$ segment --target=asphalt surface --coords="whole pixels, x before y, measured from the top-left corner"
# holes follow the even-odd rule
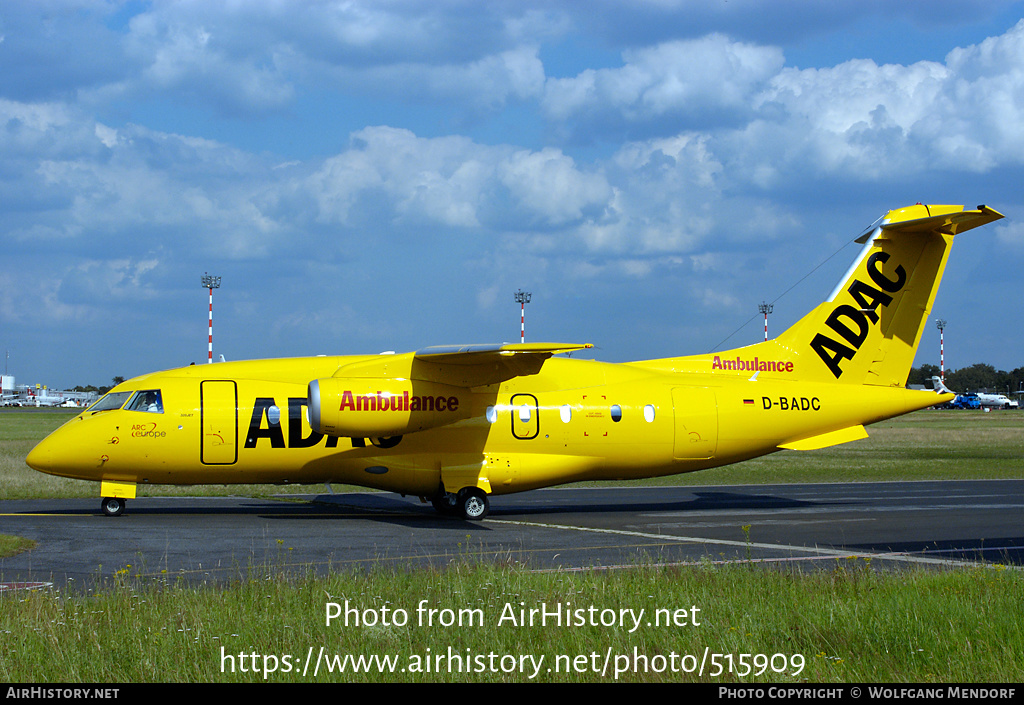
[[[479,523],[444,517],[417,500],[384,493],[289,496],[278,499],[226,498],[143,498],[130,501],[124,515],[114,518],[100,514],[99,499],[0,501],[0,533],[22,536],[38,542],[34,549],[0,561],[0,591],[35,581],[82,589],[118,575],[179,577],[198,582],[236,579],[265,571],[331,571],[376,565],[447,565],[458,560],[516,563],[537,570],[613,569],[653,563],[683,565],[704,562],[741,562],[823,569],[870,559],[870,567],[882,569],[913,565],[938,567],[982,563],[1024,566],[1024,480],[707,487],[613,488],[600,489],[560,488],[492,498],[490,517]]]

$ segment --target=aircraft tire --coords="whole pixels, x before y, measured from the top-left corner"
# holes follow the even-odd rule
[[[107,516],[115,517],[120,515],[124,512],[126,503],[123,499],[117,498],[104,498],[101,503],[102,512]]]
[[[462,517],[467,520],[476,521],[484,519],[489,514],[489,501],[487,495],[478,488],[473,487],[469,488],[465,488],[458,493],[457,503]]]

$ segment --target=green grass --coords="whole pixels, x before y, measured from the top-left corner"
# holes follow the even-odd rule
[[[9,557],[33,548],[37,544],[30,540],[14,536],[0,535],[0,558]]]
[[[339,573],[326,578],[253,576],[228,587],[176,587],[133,581],[127,568],[116,586],[89,596],[61,596],[56,590],[0,596],[0,632],[6,641],[0,676],[4,682],[474,682],[535,680],[545,682],[676,681],[732,682],[1011,683],[1024,680],[1024,624],[1018,614],[1024,599],[1024,580],[1019,572],[990,568],[945,572],[877,573],[860,562],[840,561],[832,571],[805,574],[710,566],[679,569],[644,567],[613,573],[531,573],[511,566],[455,564],[445,571],[402,572],[386,569]],[[369,672],[301,672],[307,655],[323,648],[328,656],[393,656],[396,672],[372,666]],[[578,609],[579,624],[500,621],[522,609],[557,609]],[[326,611],[331,603],[353,611],[327,624]],[[643,609],[640,625],[609,616]],[[660,608],[680,621],[658,625],[653,618]],[[417,608],[421,605],[434,611],[432,625]],[[522,654],[535,659],[519,667]],[[461,670],[448,650],[463,659]]]

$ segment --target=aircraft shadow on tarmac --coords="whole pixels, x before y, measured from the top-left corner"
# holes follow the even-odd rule
[[[554,493],[538,493],[504,497],[491,505],[490,518],[501,518],[596,514],[678,512],[747,509],[755,511],[830,506],[851,502],[810,502],[771,495],[716,491],[687,491],[686,496],[663,499],[630,500],[617,493],[606,501],[572,502],[564,499],[548,500]],[[486,530],[487,522],[468,521],[457,517],[439,515],[430,505],[411,502],[386,493],[360,493],[349,495],[323,495],[314,499],[313,504],[328,504],[332,509],[350,511],[359,514],[360,518],[419,527],[426,526],[439,529],[448,527],[462,529],[469,527]],[[297,513],[291,516],[278,516],[284,519],[307,518]],[[325,514],[323,518],[331,518],[332,514]]]
[[[309,500],[293,501],[231,498],[232,502],[218,503],[215,498],[204,498],[202,502],[191,501],[186,497],[151,498],[130,502],[123,518],[153,516],[196,515],[250,515],[275,520],[324,520],[343,521],[349,517],[418,527],[487,530],[487,522],[468,521],[458,517],[441,515],[429,504],[383,492],[358,492],[354,493],[318,495]],[[588,497],[586,501],[573,501],[550,491],[505,496],[491,505],[490,518],[549,517],[568,515],[710,511],[743,509],[757,511],[845,505],[850,501],[837,502],[803,501],[770,494],[721,491],[676,491],[661,500],[647,489],[640,493],[645,498],[639,499],[629,490],[637,488],[619,488],[610,490],[600,498]],[[101,516],[99,508],[77,504],[72,507],[47,510],[48,515],[79,515],[85,510]],[[117,521],[122,518],[103,517],[105,521]]]

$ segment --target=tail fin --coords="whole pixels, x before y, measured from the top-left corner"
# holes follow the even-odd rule
[[[865,245],[861,255],[829,298],[773,341],[801,360],[801,379],[900,387],[905,384],[946,263],[954,235],[1002,218],[1001,214],[984,206],[965,212],[962,206],[936,205],[917,205],[889,212],[857,240]]]
[[[945,394],[956,394],[953,391],[948,389],[944,384],[943,380],[937,376],[932,376],[931,379],[933,384],[933,388],[935,392]]]

